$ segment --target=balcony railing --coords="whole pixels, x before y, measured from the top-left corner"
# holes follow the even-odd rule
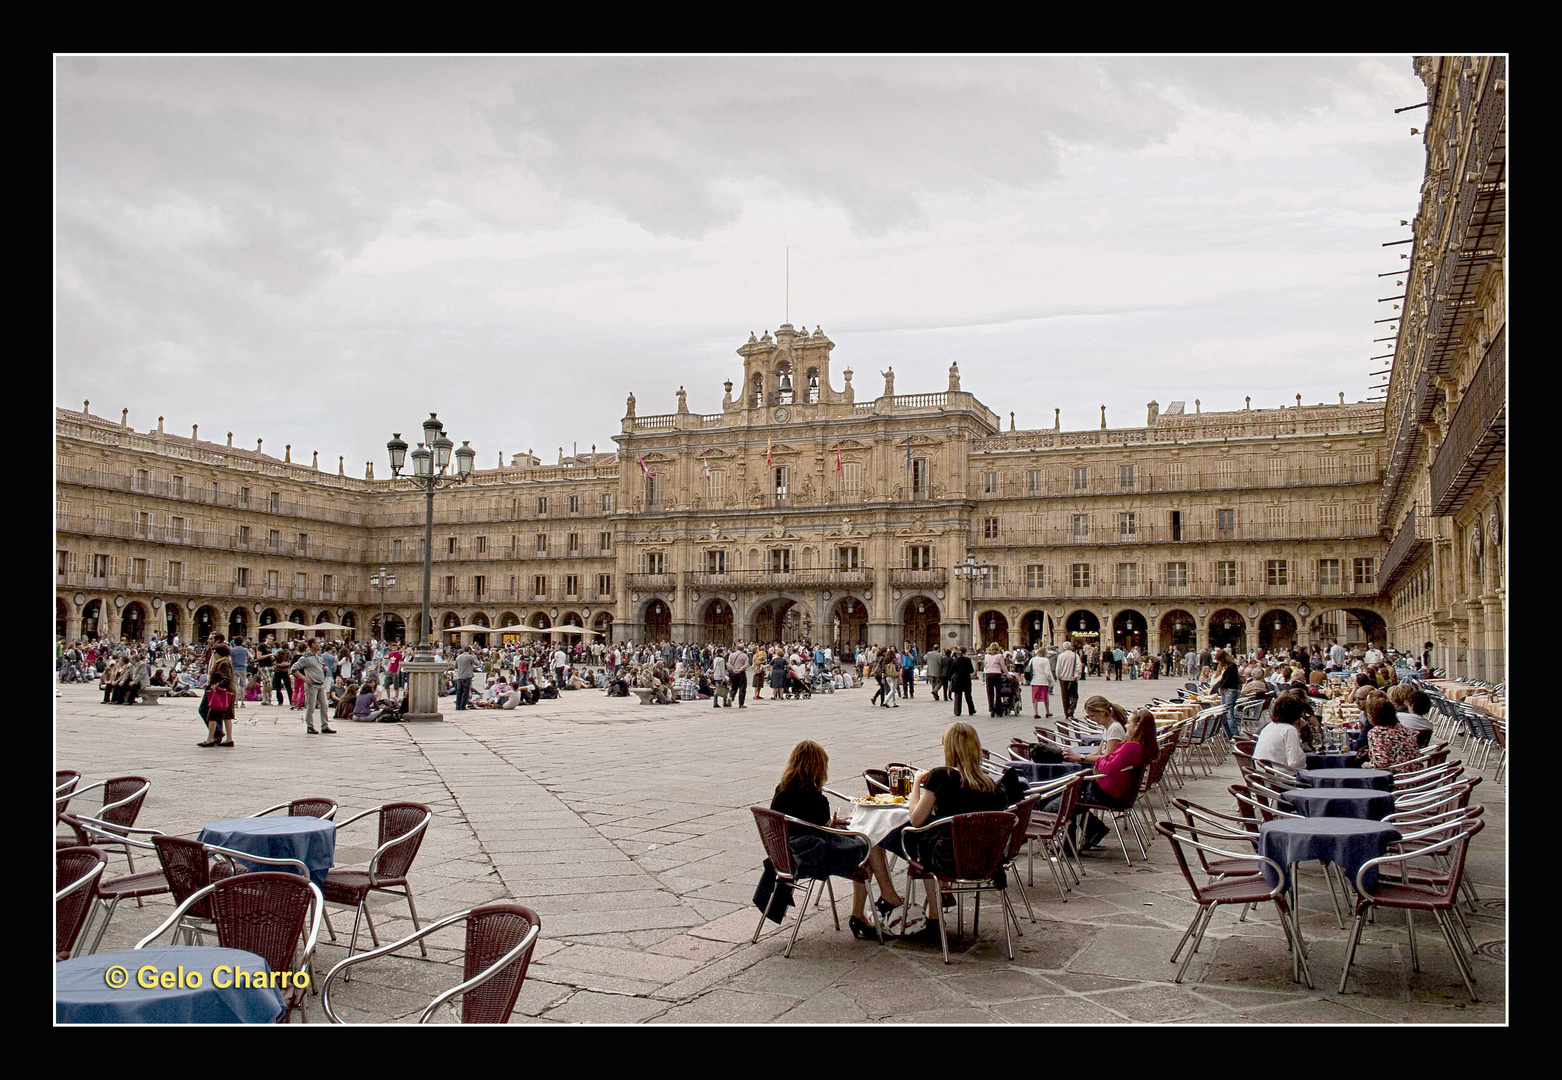
[[[719,573],[706,571],[684,572],[684,580],[688,587],[713,590],[734,589],[763,590],[778,590],[803,586],[831,586],[845,588],[866,588],[873,586],[875,575],[873,568],[859,567],[845,569],[832,567],[798,568],[787,570],[737,570]],[[631,575],[631,588],[635,587],[635,579],[646,575]],[[651,586],[639,586],[647,590]]]
[[[1410,509],[1384,555],[1377,579],[1385,585],[1391,583],[1397,574],[1404,568],[1420,553],[1428,548],[1433,537],[1432,522],[1424,515],[1418,515],[1416,507],[1413,503]]]
[[[1343,524],[1325,525],[1310,520],[1277,525],[1257,524],[1237,524],[1226,530],[1214,524],[1183,524],[1174,530],[1171,526],[1136,524],[1132,531],[1125,531],[1119,526],[1111,525],[1091,529],[1087,534],[1080,534],[1070,526],[1055,528],[1035,528],[1028,530],[1028,544],[1032,546],[1082,546],[1217,542],[1363,538],[1377,535],[1376,525],[1370,522],[1351,521]],[[973,546],[1006,546],[1023,542],[1011,540],[996,545],[972,539]]]
[[[653,592],[669,592],[675,590],[677,585],[677,575],[673,573],[632,573],[627,575],[627,585],[631,590]]]
[[[1430,469],[1432,512],[1437,515],[1453,514],[1486,475],[1501,465],[1505,452],[1506,402],[1505,326],[1492,341],[1456,409]]]
[[[1132,482],[1127,484],[1114,472],[1090,475],[1078,485],[1070,474],[1041,476],[1033,484],[1027,473],[1001,482],[997,491],[987,492],[980,471],[970,486],[971,498],[982,499],[1077,497],[1091,495],[1128,495],[1167,492],[1301,487],[1332,487],[1381,483],[1385,471],[1377,466],[1359,467],[1343,465],[1334,469],[1303,469],[1295,466],[1277,470],[1261,469],[1154,475],[1144,471],[1136,471]],[[980,458],[973,467],[980,468]]]
[[[929,568],[890,568],[889,573],[891,587],[910,587],[915,588],[948,586],[949,569],[945,567],[931,567]]]
[[[151,480],[139,485],[134,474],[122,474],[63,465],[56,465],[56,482],[132,493],[205,505],[211,505],[290,517],[329,521],[355,526],[364,525],[363,513],[332,507],[310,505],[279,499],[274,503],[268,498],[253,491],[247,500],[238,492],[219,491],[214,495],[209,485],[202,486],[189,477],[182,486],[169,481]]]

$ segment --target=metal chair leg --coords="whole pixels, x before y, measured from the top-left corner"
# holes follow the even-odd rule
[[[403,887],[408,904],[415,931],[421,930],[412,894],[410,889],[410,885],[404,885]],[[424,939],[420,937],[418,942],[422,956],[427,959],[427,953]]]
[[[1446,912],[1434,910],[1434,914],[1438,919],[1456,964],[1464,981],[1472,1002],[1478,1002],[1478,997],[1475,990],[1473,972],[1468,966],[1468,962],[1462,954],[1462,949],[1458,941],[1458,937],[1451,925],[1451,920]]]
[[[1406,916],[1410,950],[1412,961],[1412,969],[1416,972],[1420,972],[1419,960],[1413,914],[1413,910],[1406,908],[1405,912]]]
[[[841,928],[839,920],[835,896],[833,892],[833,883],[828,877],[825,880],[826,890],[823,891],[828,893],[835,928],[838,932]]]
[[[773,903],[776,895],[781,883],[778,879],[773,886],[772,893],[766,904],[765,909],[761,911],[758,924],[751,939],[751,944],[756,943],[760,934],[763,929],[766,918],[766,914]]]
[[[1205,909],[1203,905],[1197,908],[1193,917],[1168,962],[1176,962],[1182,949],[1194,932],[1195,928],[1205,915]]]
[[[1337,872],[1338,868],[1332,866],[1332,864],[1325,863],[1323,867],[1324,875],[1328,885],[1336,915],[1339,928],[1344,931],[1345,927],[1339,895],[1336,891],[1334,876],[1330,870]]]
[[[1212,915],[1215,905],[1212,904],[1205,908],[1195,917],[1195,921],[1198,925],[1195,938],[1183,959],[1173,982],[1180,983],[1185,975],[1186,969],[1192,958],[1197,948],[1198,938],[1202,937],[1204,929]]]
[[[1005,937],[1008,956],[1011,963],[1014,959],[1013,941],[1009,933],[1010,922],[1012,922],[1017,936],[1021,935],[1017,919],[1006,891],[1000,891],[1000,900],[1003,907],[1007,911],[1009,918],[1004,923]]]
[[[328,908],[322,909],[322,916],[332,942],[336,942],[337,938],[329,916]]]
[[[1364,913],[1358,911],[1354,920],[1348,946],[1338,992],[1342,994],[1346,992],[1347,981],[1353,962],[1355,952],[1363,931],[1365,921]]]
[[[119,902],[119,897],[111,899],[101,921],[91,947],[88,951],[89,955],[96,953],[104,936]]]
[[[364,912],[365,901],[360,901],[356,910],[353,930],[351,935],[348,953],[349,958],[356,953],[356,942],[360,925]],[[347,968],[343,974],[343,982],[350,981],[351,968]]]
[[[810,879],[808,883],[802,903],[799,907],[794,924],[794,928],[787,947],[783,955],[788,958],[793,948],[810,900],[816,883],[815,879]]]

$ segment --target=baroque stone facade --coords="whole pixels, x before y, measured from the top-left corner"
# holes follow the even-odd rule
[[[715,414],[692,413],[680,388],[675,413],[641,416],[631,394],[613,453],[572,456],[550,466],[527,454],[436,497],[431,603],[434,626],[583,626],[620,639],[724,640],[802,636],[833,642],[1014,643],[1074,637],[1152,647],[1228,643],[1243,649],[1325,639],[1393,641],[1378,575],[1386,544],[1379,516],[1384,450],[1382,405],[1337,403],[1211,413],[1150,402],[1144,426],[1084,430],[1016,430],[962,388],[956,366],[941,393],[895,394],[893,369],[882,373],[883,393],[859,402],[849,369],[832,376],[829,338],[785,325],[738,348],[744,369]],[[250,635],[264,623],[337,621],[368,633],[377,630],[382,597],[369,579],[383,565],[398,579],[382,596],[392,637],[414,626],[421,600],[422,496],[388,479],[356,478],[249,451],[114,423],[84,411],[57,410],[57,631],[68,636],[219,629]],[[987,571],[970,588],[956,569],[970,555]]]
[[[1386,418],[1389,459],[1379,521],[1391,538],[1383,573],[1393,637],[1411,649],[1432,644],[1433,665],[1464,676],[1495,681],[1505,678],[1506,519],[1505,154],[1506,85],[1504,57],[1422,56],[1414,63],[1428,90],[1427,165],[1411,243],[1401,246],[1408,275],[1388,387]]]

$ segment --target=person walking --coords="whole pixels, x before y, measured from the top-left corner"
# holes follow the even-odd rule
[[[249,650],[243,646],[241,638],[234,637],[230,645],[230,661],[234,671],[235,701],[236,707],[243,707],[244,695],[248,685],[248,679],[247,675],[250,657]]]
[[[903,694],[908,700],[914,697],[916,669],[916,655],[909,649],[902,653],[901,662],[901,671]]]
[[[965,647],[958,647],[956,654],[949,663],[947,676],[949,688],[954,701],[954,715],[961,716],[962,695],[969,715],[974,716],[975,708],[971,693],[972,681],[975,671],[973,662],[966,654]]]
[[[744,708],[748,682],[749,656],[740,642],[726,658],[726,669],[736,694],[738,708]]]
[[[324,668],[319,658],[317,641],[310,639],[306,652],[293,662],[288,670],[302,681],[306,729],[308,734],[325,733],[336,733],[329,725],[325,692],[325,677]],[[313,715],[317,707],[321,712],[321,729],[317,732],[313,722]]]
[[[455,669],[456,711],[465,711],[469,706],[472,680],[477,666],[477,661],[469,646],[464,646],[455,661]]]
[[[730,707],[730,696],[728,672],[725,658],[721,650],[717,649],[711,659],[711,673],[710,678],[713,691],[712,696],[713,708],[724,707]]]
[[[983,667],[990,717],[999,716],[999,705],[1002,685],[1008,675],[1008,665],[1005,657],[997,642],[993,642],[988,645],[983,661]]]
[[[942,650],[934,649],[927,654],[926,661],[926,675],[933,700],[947,699],[947,694],[942,692],[944,688],[944,670],[947,662]]]
[[[1026,670],[1030,680],[1033,709],[1033,718],[1042,718],[1036,707],[1038,702],[1046,708],[1046,718],[1051,718],[1050,705],[1050,689],[1053,678],[1052,666],[1045,652],[1039,648],[1027,663]]]
[[[1082,663],[1074,648],[1073,642],[1064,642],[1053,666],[1053,672],[1061,692],[1063,714],[1068,719],[1073,720],[1078,698],[1078,682],[1082,669]]]
[[[207,682],[207,702],[214,691],[226,695],[228,701],[221,709],[208,705],[206,719],[208,736],[206,741],[196,744],[202,747],[222,746],[230,747],[234,745],[231,730],[234,714],[235,683],[229,648],[226,644],[218,643],[211,650],[211,659]]]

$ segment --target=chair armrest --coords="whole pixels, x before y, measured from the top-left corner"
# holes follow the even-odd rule
[[[426,813],[422,821],[416,826],[401,836],[388,841],[377,849],[371,858],[368,865],[368,872],[372,883],[376,880],[378,863],[383,854],[398,844],[404,843],[420,835],[428,826],[432,819],[432,811]],[[350,819],[344,825],[349,823],[354,819]]]
[[[149,791],[151,784],[148,780],[127,797],[112,803],[104,805],[100,810],[100,814],[105,814],[109,811],[132,802],[142,797]]]
[[[420,1016],[418,1022],[423,1023],[427,1022],[439,1006],[457,995],[479,987],[494,977],[532,948],[540,934],[540,922],[532,925],[523,938],[515,947],[476,976],[446,991],[435,998]]]
[[[1371,893],[1364,888],[1364,876],[1368,870],[1382,865],[1405,862],[1448,849],[1465,837],[1465,832],[1461,832],[1440,842],[1411,851],[1381,856],[1367,861],[1359,869],[1355,879],[1355,883],[1358,894],[1370,898]]]
[[[252,818],[256,818],[270,814],[278,810],[288,808],[290,804],[285,802],[267,808],[248,816]]]
[[[126,845],[150,850],[154,850],[154,845],[147,841],[135,839],[131,834],[140,834],[154,836],[165,835],[161,830],[151,828],[124,826],[117,825],[84,815],[63,815],[62,820],[80,825],[86,832],[99,834],[101,838],[98,842],[116,845]]]
[[[100,861],[94,867],[81,877],[53,895],[56,903],[95,882],[99,878],[106,868],[106,861]]]
[[[225,858],[232,864],[237,861],[252,862],[270,865],[298,867],[298,876],[309,879],[310,873],[306,865],[298,859],[261,856],[213,844],[203,844],[204,849],[210,854],[216,854]]]

